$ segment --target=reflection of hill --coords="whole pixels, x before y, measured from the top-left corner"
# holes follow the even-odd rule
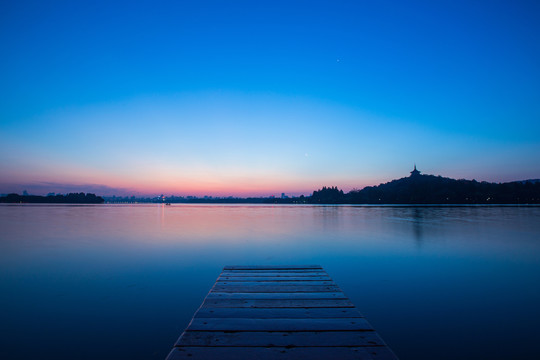
[[[524,182],[498,183],[479,182],[472,180],[458,180],[430,175],[421,175],[417,172],[409,177],[396,180],[377,186],[367,187],[361,190],[352,191],[345,195],[346,202],[351,203],[376,204],[509,204],[540,203],[540,183]]]
[[[86,194],[82,193],[71,193],[67,195],[44,196],[26,195],[10,194],[4,197],[0,197],[0,202],[5,203],[60,203],[83,204],[99,204],[104,202],[103,198],[90,193]]]

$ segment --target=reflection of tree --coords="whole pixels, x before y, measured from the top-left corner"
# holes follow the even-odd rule
[[[322,225],[325,230],[328,229],[332,231],[339,227],[340,220],[342,220],[341,216],[342,206],[324,206],[319,208],[319,213],[320,217],[316,220]]]

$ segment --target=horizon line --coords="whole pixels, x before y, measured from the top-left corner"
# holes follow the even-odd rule
[[[114,188],[106,185],[96,184],[77,185],[71,184],[65,184],[50,182],[37,182],[33,184],[9,184],[21,188],[44,187],[48,186],[52,187],[66,187],[74,190],[64,191],[51,191],[43,189],[37,193],[30,193],[26,189],[18,191],[23,195],[26,192],[28,196],[38,196],[63,195],[73,193],[89,193],[108,198],[112,197],[127,198],[125,197],[146,198],[171,197],[204,199],[205,197],[209,198],[220,199],[235,198],[239,199],[252,198],[280,198],[284,196],[291,198],[305,196],[311,196],[313,192],[321,189],[325,187],[336,187],[341,190],[344,189],[337,185],[324,185],[307,192],[301,191],[277,191],[273,192],[244,194],[222,193],[175,193],[170,192],[168,196],[166,191],[159,191],[150,193],[146,193],[131,189]],[[423,176],[431,176],[448,178],[456,180],[465,180],[498,184],[529,181],[539,181],[540,178],[533,178],[499,182],[487,181],[483,180],[479,181],[474,178],[469,180],[465,178],[453,178],[439,175],[429,174],[420,174]],[[372,187],[377,186],[401,179],[411,177],[405,176],[374,185],[368,185],[361,187],[353,187],[348,192],[355,190],[361,190],[367,187]],[[1,191],[0,196],[5,196],[11,194],[20,194],[16,191]],[[99,190],[105,192],[110,194],[100,194]],[[81,188],[86,188],[88,191],[81,191]],[[125,191],[125,195],[120,194]],[[416,170],[416,165],[413,170]],[[112,193],[116,190],[118,192]]]

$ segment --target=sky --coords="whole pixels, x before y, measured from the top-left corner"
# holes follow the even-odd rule
[[[155,195],[159,194],[233,196],[306,195],[323,186],[337,186],[346,191],[407,176],[415,163],[423,173],[496,182],[540,178],[540,1],[311,1],[76,1],[4,1],[0,13],[0,193],[94,192],[99,195]]]

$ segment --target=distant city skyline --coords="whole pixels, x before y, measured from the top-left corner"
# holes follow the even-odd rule
[[[257,196],[306,195],[324,186],[337,186],[345,191],[408,176],[415,162],[422,173],[497,183],[540,178],[540,41],[540,3],[531,1],[501,2],[442,1],[438,2],[363,1],[157,2],[112,3],[108,2],[42,3],[7,1],[0,16],[0,40],[4,48],[0,64],[0,193],[27,191],[34,194],[88,192],[104,195]]]

